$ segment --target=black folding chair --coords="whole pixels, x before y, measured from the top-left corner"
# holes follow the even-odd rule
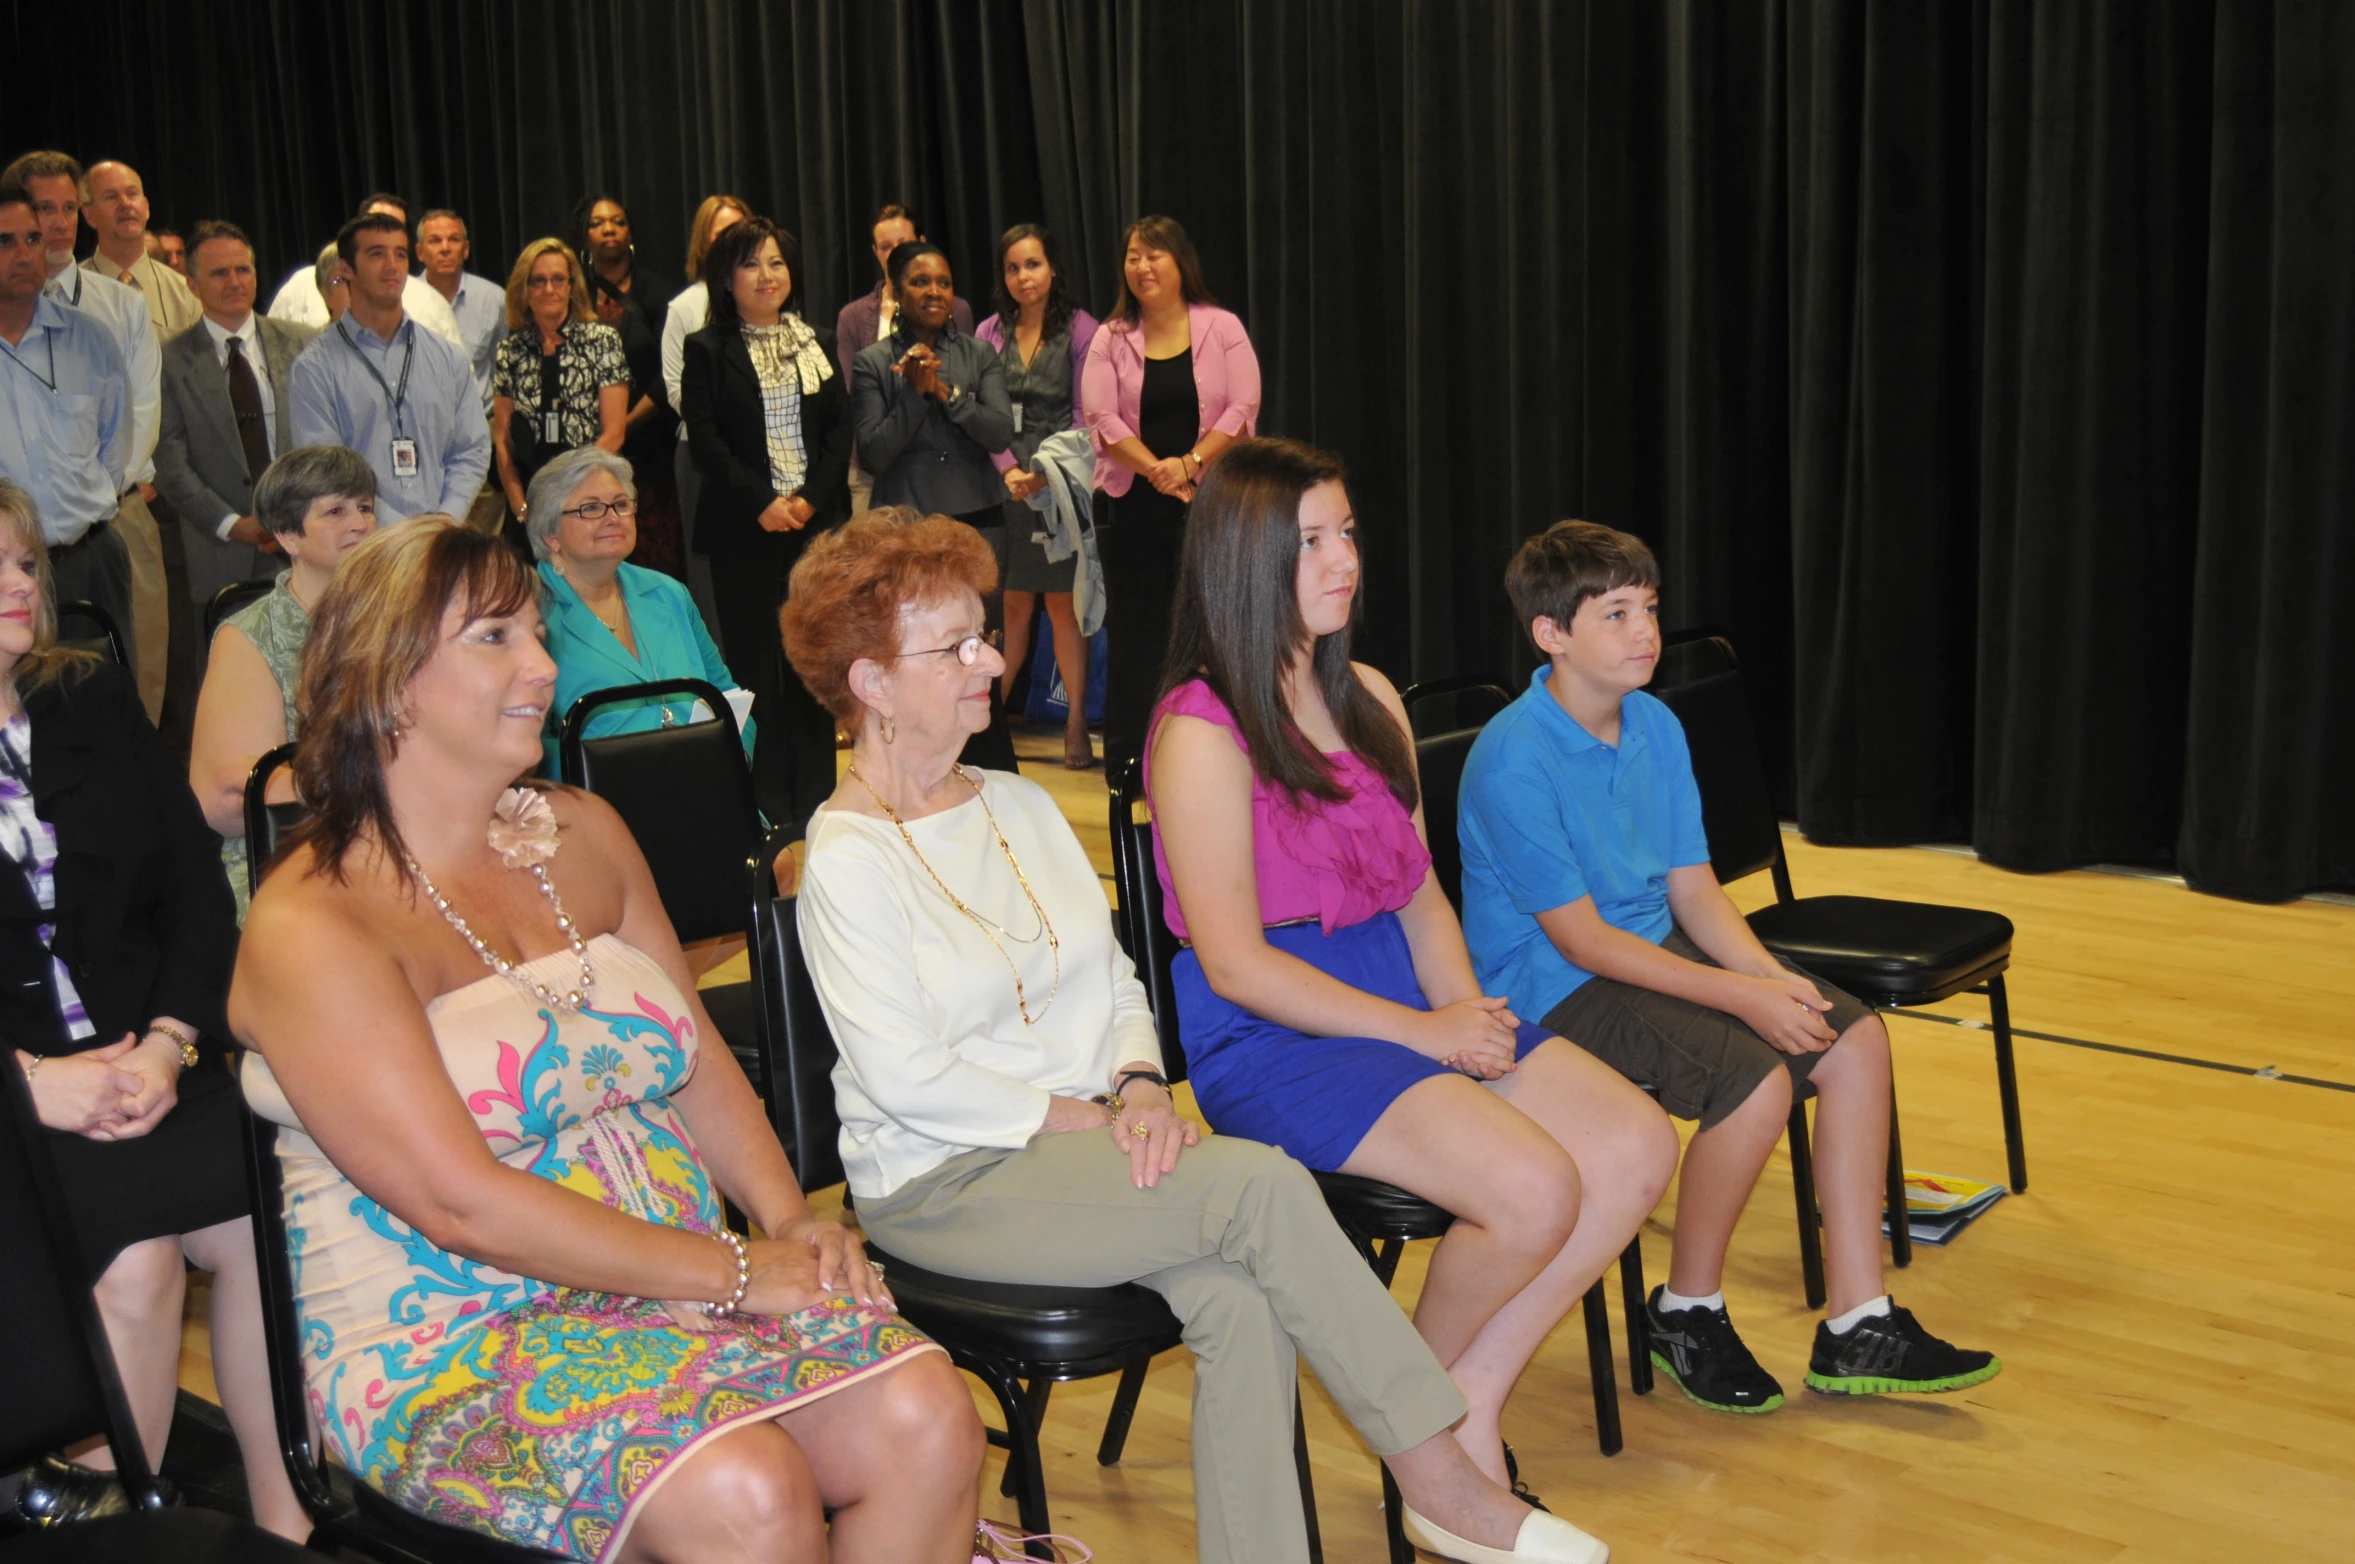
[[[93,602],[78,599],[58,602],[56,610],[59,644],[99,652],[109,658],[119,667],[128,668],[130,663],[122,633],[111,614]]]
[[[759,850],[764,830],[733,710],[716,687],[701,679],[675,679],[602,689],[583,696],[566,712],[558,745],[562,780],[598,795],[621,815],[647,860],[664,908],[683,943],[737,935],[745,930],[743,895],[747,861]],[[764,1098],[782,1137],[781,1095],[769,1080],[765,1060],[754,1043],[756,1006],[749,982],[702,987],[699,994],[713,1022]],[[713,714],[712,720],[594,738],[585,736],[589,721],[604,708],[653,699],[676,705],[700,698]]]
[[[1765,869],[1772,874],[1777,902],[1748,916],[1765,947],[1876,1006],[1892,1008],[1929,1004],[1969,991],[1989,996],[2010,1187],[2024,1193],[2027,1177],[2005,974],[2015,929],[2002,914],[1954,906],[1851,896],[1796,898],[1737,659],[1725,636],[1705,629],[1671,634],[1655,692],[1676,714],[1684,729],[1699,789],[1713,870],[1724,884]],[[1794,1184],[1810,1307],[1824,1303],[1820,1237],[1804,1107],[1795,1103],[1790,1123]],[[1905,1267],[1911,1260],[1897,1110],[1892,1100],[1886,1196],[1893,1263]]]
[[[203,614],[203,630],[207,646],[221,624],[240,609],[268,595],[275,587],[275,580],[245,580],[226,583],[209,599]]]
[[[1001,1492],[1016,1499],[1022,1528],[1036,1534],[1051,1530],[1039,1437],[1053,1384],[1119,1372],[1121,1379],[1098,1453],[1099,1465],[1118,1464],[1152,1356],[1182,1344],[1182,1328],[1160,1295],[1135,1283],[1106,1288],[986,1282],[934,1273],[868,1243],[868,1253],[881,1266],[901,1314],[945,1348],[956,1365],[980,1378],[998,1399],[1006,1429],[989,1431],[990,1442],[1009,1451]],[[799,945],[794,899],[777,896],[769,854],[753,864],[751,947],[758,1016],[788,1099],[795,1174],[806,1191],[844,1181],[831,1072],[838,1055]],[[1296,1401],[1295,1453],[1312,1561],[1323,1559],[1302,1418]],[[1032,1545],[1036,1557],[1052,1557],[1045,1544]]]
[[[266,1349],[282,1458],[297,1496],[314,1520],[313,1543],[326,1550],[348,1549],[391,1564],[519,1564],[562,1557],[434,1521],[410,1512],[323,1457],[307,1397],[284,1206],[282,1167],[277,1151],[277,1127],[244,1107],[243,1116]]]
[[[1505,680],[1485,675],[1464,675],[1419,681],[1400,691],[1401,702],[1407,711],[1411,735],[1417,739],[1461,728],[1478,729],[1515,699]]]
[[[297,747],[291,741],[266,752],[254,763],[244,789],[243,806],[247,847],[247,871],[249,896],[258,892],[263,877],[283,837],[299,823],[305,811],[300,802],[272,804],[267,801],[267,789],[274,774],[290,763]]]
[[[131,1564],[185,1564],[189,1561],[302,1561],[326,1557],[217,1512],[168,1507],[136,1431],[89,1284],[79,1244],[63,1214],[68,1210],[22,1071],[5,1068],[5,1103],[0,1103],[0,1254],[7,1255],[12,1280],[0,1290],[0,1338],[10,1345],[8,1392],[0,1397],[0,1469],[16,1469],[97,1433],[105,1436],[133,1510],[113,1518],[61,1525],[0,1546],[0,1560],[105,1560]]]
[[[1165,1061],[1183,1059],[1171,969],[1178,946],[1164,918],[1164,898],[1152,857],[1151,825],[1134,817],[1144,797],[1141,765],[1126,759],[1114,767],[1109,825],[1120,910],[1120,933],[1151,999]],[[1337,1172],[1314,1172],[1331,1214],[1386,1288],[1392,1283],[1408,1242],[1443,1237],[1456,1219],[1443,1208],[1386,1182]],[[1582,1300],[1600,1448],[1606,1457],[1623,1449],[1607,1302],[1599,1278]],[[1386,1534],[1392,1564],[1413,1564],[1414,1552],[1402,1529],[1403,1502],[1385,1463],[1383,1474]]]

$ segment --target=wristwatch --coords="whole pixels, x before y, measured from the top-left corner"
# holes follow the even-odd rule
[[[152,1022],[147,1030],[148,1035],[161,1034],[177,1044],[182,1070],[194,1069],[199,1061],[199,1053],[192,1038],[175,1026],[162,1022]]]
[[[1092,1102],[1106,1107],[1115,1118],[1128,1106],[1124,1098],[1116,1093],[1096,1094],[1089,1099]]]

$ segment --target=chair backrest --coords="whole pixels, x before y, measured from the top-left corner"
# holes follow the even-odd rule
[[[209,600],[203,614],[204,639],[208,645],[222,623],[243,607],[268,595],[275,587],[274,580],[245,580],[231,582],[220,588]]]
[[[267,801],[267,789],[272,776],[291,761],[297,745],[289,742],[264,753],[255,763],[245,785],[243,807],[248,855],[247,870],[249,895],[258,892],[263,877],[282,840],[302,819],[306,809],[299,802],[272,804]]]
[[[1415,744],[1419,783],[1429,849],[1440,886],[1452,904],[1461,907],[1463,866],[1456,821],[1461,782],[1469,752],[1486,722],[1418,738]]]
[[[1141,762],[1133,758],[1118,762],[1110,776],[1109,832],[1114,863],[1115,891],[1119,904],[1115,927],[1147,992],[1159,1034],[1165,1072],[1173,1083],[1185,1078],[1186,1061],[1179,1028],[1172,970],[1179,944],[1166,922],[1164,893],[1154,866],[1151,822],[1136,820],[1137,808],[1144,798]]]
[[[1780,829],[1750,713],[1743,677],[1730,640],[1711,630],[1693,630],[1668,635],[1651,691],[1671,709],[1683,727],[1702,804],[1703,821],[1714,871],[1720,882],[1728,884],[1762,870],[1772,871],[1779,900],[1792,900]]]
[[[10,1280],[0,1291],[0,1341],[6,1341],[10,1360],[7,1392],[0,1396],[0,1469],[15,1469],[97,1432],[106,1434],[126,1488],[143,1509],[161,1506],[106,1340],[78,1242],[68,1224],[62,1190],[23,1075],[10,1059],[0,1071],[6,1099],[0,1103],[0,1253],[7,1256]]]
[[[732,710],[718,688],[701,679],[677,679],[593,691],[574,703],[564,720],[559,752],[563,779],[604,799],[622,816],[649,864],[661,900],[681,941],[695,941],[743,932],[745,867],[761,846],[762,826],[752,779]],[[596,738],[583,737],[588,720],[604,706],[650,699],[702,699],[714,715],[710,721]]]
[[[292,1264],[285,1223],[282,1167],[276,1148],[277,1128],[240,1101],[268,1370],[281,1457],[298,1497],[315,1517],[338,1508],[314,1435],[304,1370]]]
[[[57,604],[58,644],[101,653],[108,657],[119,667],[129,667],[129,661],[121,630],[108,612],[93,602],[78,599],[62,601]]]
[[[838,1053],[799,943],[795,898],[776,896],[771,854],[752,866],[753,890],[748,946],[759,1042],[772,1095],[771,1118],[805,1192],[843,1182],[846,1176],[839,1149],[840,1128],[831,1076]],[[781,848],[786,837],[780,832],[770,841]]]
[[[1514,697],[1505,682],[1485,675],[1466,675],[1416,682],[1399,693],[1414,737],[1420,738],[1466,727],[1476,729],[1509,705]]]

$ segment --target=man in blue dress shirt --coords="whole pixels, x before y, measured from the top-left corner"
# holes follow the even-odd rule
[[[0,471],[31,494],[38,508],[58,601],[87,599],[108,612],[122,629],[131,624],[129,559],[112,526],[132,455],[133,425],[122,353],[112,333],[95,317],[44,296],[46,256],[31,197],[21,186],[0,186],[0,355]]]
[[[378,477],[378,522],[386,528],[426,512],[465,516],[481,490],[492,458],[489,431],[470,361],[455,346],[406,317],[402,306],[410,259],[406,225],[390,215],[369,212],[346,223],[338,236],[338,253],[352,270],[350,309],[307,347],[291,369],[290,395],[294,445],[340,444],[361,453]]]
[[[465,270],[471,255],[470,233],[462,216],[446,208],[428,211],[417,224],[417,249],[425,281],[449,303],[465,341],[487,418],[492,400],[492,384],[498,344],[507,333],[505,286]],[[501,529],[506,501],[494,473],[489,474],[471,513],[463,513],[470,527],[493,535]]]

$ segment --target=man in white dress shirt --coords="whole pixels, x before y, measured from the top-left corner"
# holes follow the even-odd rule
[[[331,315],[319,289],[314,266],[305,265],[286,279],[266,312],[273,318],[319,331],[329,326]],[[404,286],[401,302],[403,315],[466,353],[469,347],[448,301],[422,276],[411,275]],[[395,217],[406,227],[408,222],[407,203],[397,195],[381,192],[370,196],[355,215],[383,214]]]
[[[417,255],[426,281],[449,303],[464,339],[487,417],[490,408],[498,342],[506,335],[505,287],[464,269],[471,255],[470,237],[464,219],[454,211],[438,209],[427,212],[417,223]],[[476,530],[495,535],[503,525],[505,500],[494,470],[465,519]]]

